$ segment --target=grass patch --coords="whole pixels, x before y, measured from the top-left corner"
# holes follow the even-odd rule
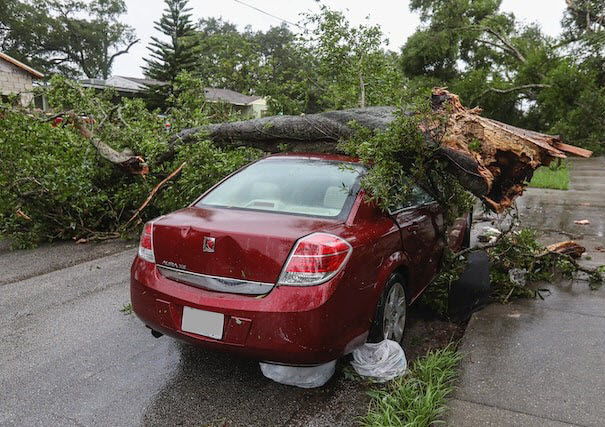
[[[392,381],[385,387],[370,392],[371,399],[368,414],[359,421],[363,426],[395,426],[418,427],[428,426],[438,421],[446,409],[444,402],[453,389],[453,383],[457,376],[456,368],[462,358],[452,343],[444,349],[432,351],[425,356],[416,360],[405,376]]]
[[[569,186],[569,173],[567,163],[563,162],[559,164],[557,162],[553,162],[550,166],[543,166],[538,168],[534,173],[532,179],[529,184],[530,187],[541,188],[564,190],[568,190]]]
[[[132,313],[132,307],[131,303],[126,303],[128,304],[122,304],[124,305],[120,308],[120,312],[121,312],[125,315],[133,314]]]

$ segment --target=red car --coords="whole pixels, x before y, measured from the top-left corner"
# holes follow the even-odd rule
[[[402,339],[408,305],[416,300],[437,273],[445,244],[442,231],[444,223],[440,206],[421,188],[415,188],[413,204],[385,212],[366,200],[358,182],[365,169],[353,159],[345,156],[317,154],[283,154],[268,157],[244,167],[214,186],[188,207],[156,219],[145,225],[138,252],[131,269],[131,296],[133,311],[158,337],[164,334],[206,347],[236,352],[265,361],[301,365],[320,364],[340,357],[367,340]],[[468,220],[461,218],[452,229],[449,240],[453,248],[461,247],[468,236]]]

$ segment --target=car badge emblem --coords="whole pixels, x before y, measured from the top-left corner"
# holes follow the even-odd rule
[[[204,237],[203,244],[203,252],[206,252],[211,253],[215,252],[215,238],[213,237]]]

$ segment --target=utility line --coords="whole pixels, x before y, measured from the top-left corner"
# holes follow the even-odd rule
[[[301,26],[297,24],[287,20],[279,17],[263,10],[252,5],[246,3],[240,0],[233,0],[237,3],[244,5],[266,15],[279,20],[290,25],[296,26],[297,27],[302,30],[304,30],[305,29]]]

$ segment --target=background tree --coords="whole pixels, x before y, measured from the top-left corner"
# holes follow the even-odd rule
[[[564,30],[562,36],[561,44],[567,47],[577,61],[592,69],[599,74],[597,76],[600,86],[605,84],[605,0],[566,0],[567,7],[561,23]]]
[[[268,97],[271,114],[297,114],[302,112],[317,111],[314,107],[316,98],[313,94],[313,86],[309,83],[313,69],[311,55],[300,39],[284,25],[271,28],[265,32],[261,31],[254,32],[248,26],[241,32],[233,23],[214,18],[200,20],[198,24],[197,41],[199,45],[198,68],[197,74],[206,81],[208,86],[231,89],[246,94]]]
[[[271,114],[313,113],[325,110],[359,106],[398,103],[403,83],[403,78],[397,66],[397,55],[382,48],[386,41],[378,26],[351,26],[342,14],[323,6],[319,13],[307,15],[302,25],[309,29],[305,34],[295,34],[285,25],[255,32],[248,27],[241,31],[234,25],[221,19],[210,18],[198,21],[197,42],[199,46],[197,73],[211,86],[228,88],[240,92],[268,97]]]
[[[260,48],[255,39],[255,33],[247,26],[241,33],[235,25],[220,18],[201,19],[198,23],[195,38],[198,49],[197,62],[198,66],[197,73],[206,81],[209,86],[228,89],[247,94],[252,94],[259,84],[260,62]]]
[[[167,42],[157,37],[153,37],[149,47],[150,53],[150,58],[143,58],[147,65],[144,68],[144,74],[149,78],[173,84],[181,71],[193,71],[196,67],[196,57],[198,49],[193,39],[195,33],[191,18],[190,10],[187,6],[188,0],[165,0],[166,8],[160,20],[155,22],[154,28],[168,38]]]
[[[0,8],[3,12],[0,16],[0,50],[48,74],[59,73],[75,77],[85,75],[90,78],[107,78],[110,74],[115,58],[127,53],[132,46],[138,42],[133,29],[118,20],[127,11],[123,0],[95,0],[86,3],[74,0],[34,0],[30,1],[0,0]]]
[[[501,0],[454,0],[446,2],[423,0],[412,0],[410,6],[413,11],[420,13],[422,25],[408,40],[402,49],[400,61],[402,72],[411,79],[410,87],[420,91],[432,86],[446,86],[459,95],[466,105],[480,105],[487,117],[539,131],[560,134],[571,143],[598,151],[603,150],[604,125],[602,113],[604,102],[602,48],[599,43],[603,36],[595,36],[602,28],[603,0],[570,0],[562,23],[566,30],[559,39],[545,36],[536,24],[520,25],[513,14],[500,12]],[[586,19],[590,16],[590,26],[586,27]]]
[[[308,14],[303,24],[309,29],[305,35],[305,41],[314,59],[313,65],[317,70],[321,97],[320,106],[334,109],[360,106],[398,104],[398,100],[392,95],[400,92],[402,81],[396,69],[393,55],[384,51],[383,45],[389,44],[378,25],[361,25],[357,27],[351,26],[342,13],[322,5],[319,14]]]

